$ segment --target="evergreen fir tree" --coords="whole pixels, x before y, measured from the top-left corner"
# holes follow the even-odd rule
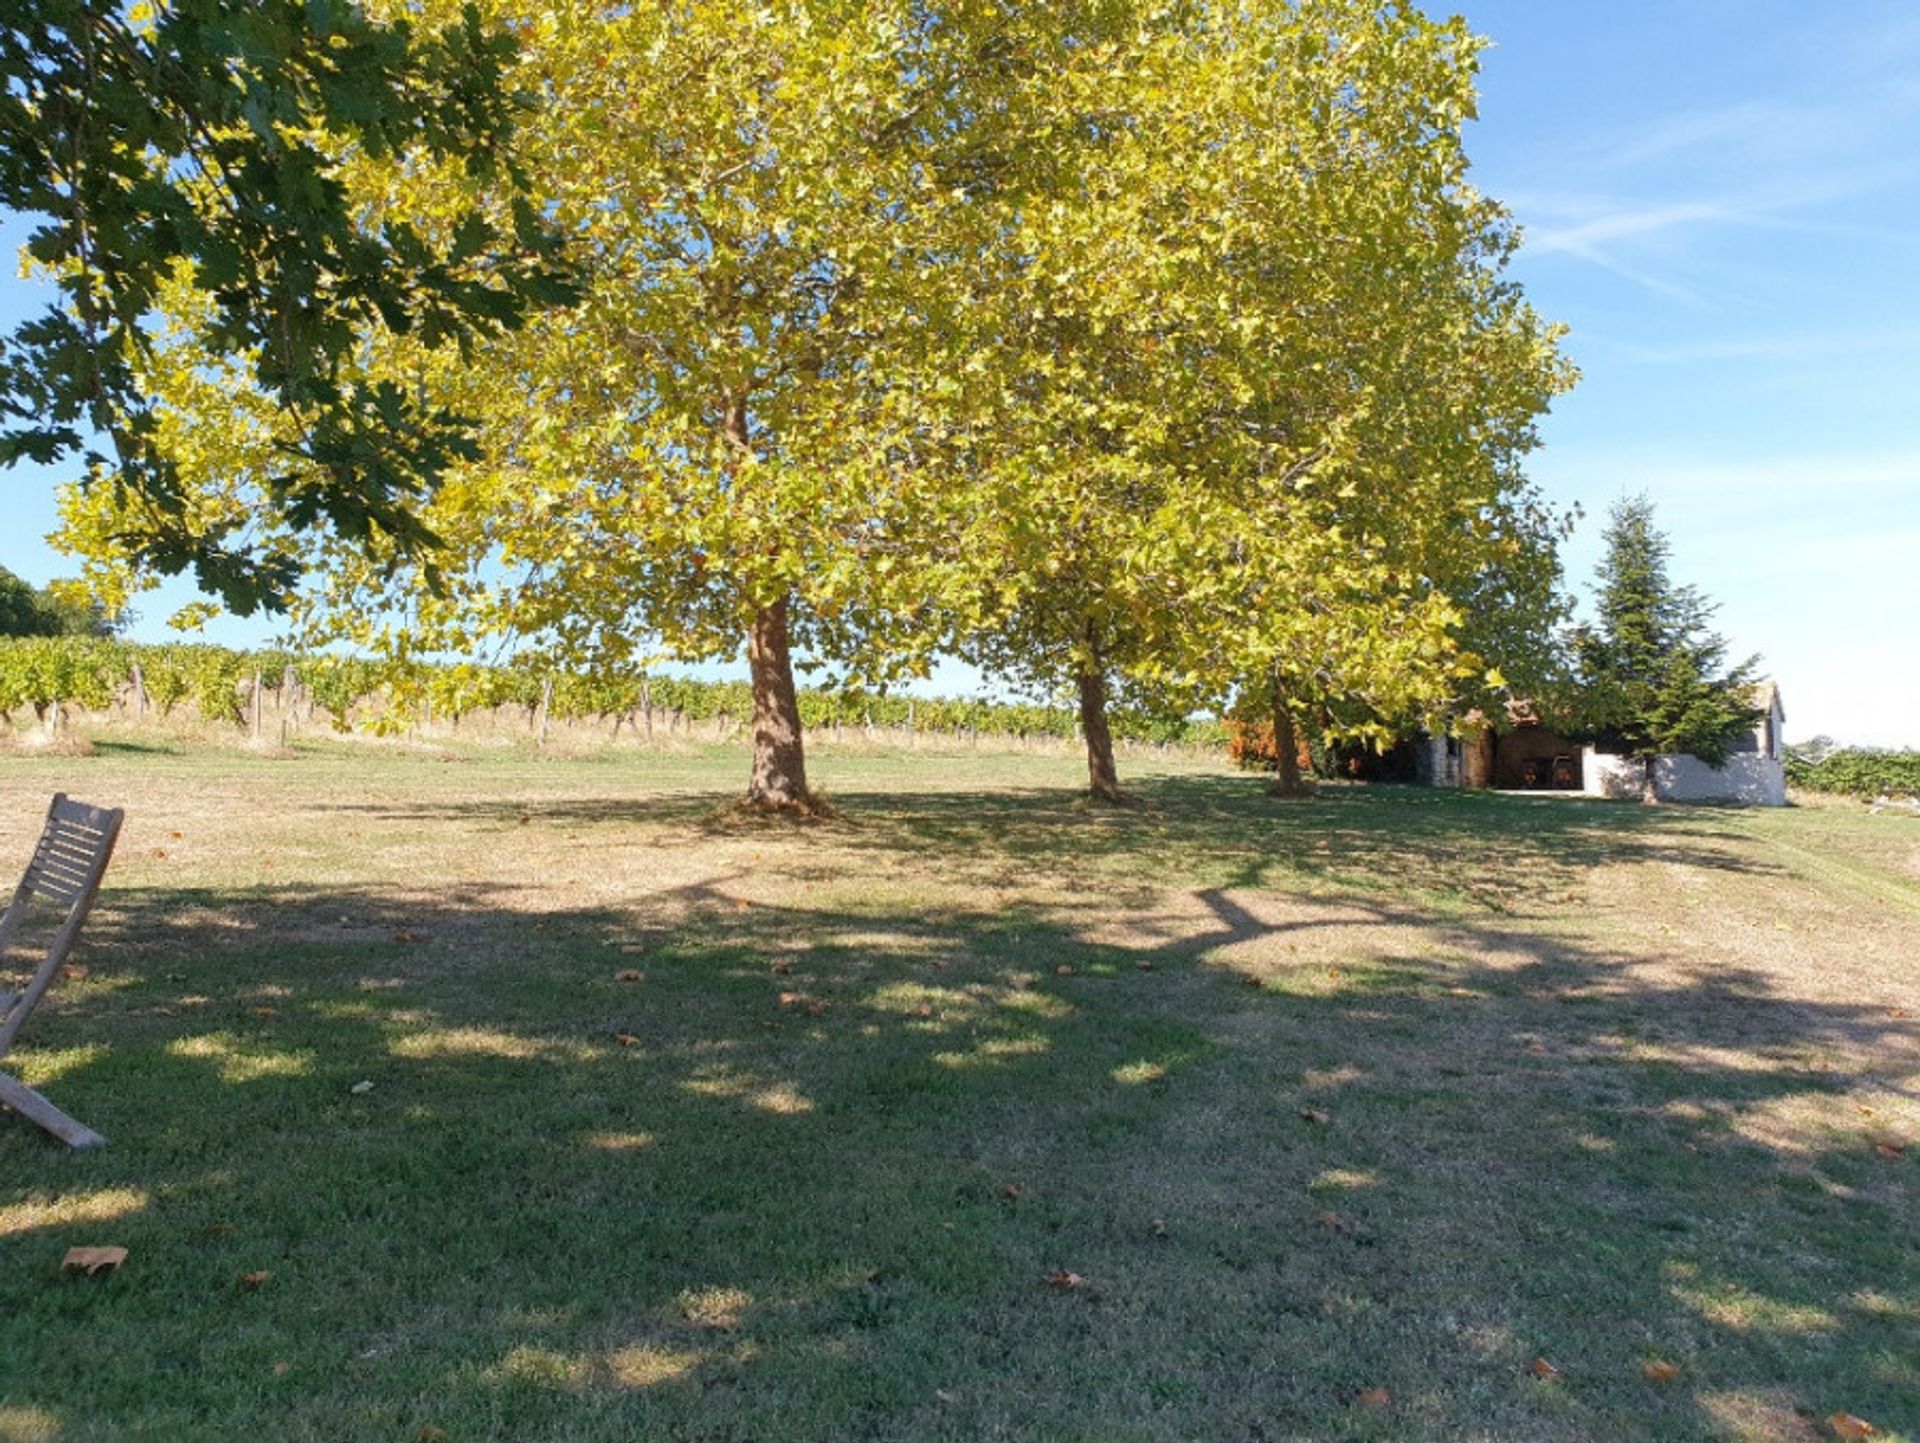
[[[1759,660],[1757,655],[1726,669],[1727,640],[1709,627],[1715,607],[1693,587],[1673,584],[1668,573],[1669,542],[1653,523],[1653,504],[1644,496],[1625,498],[1614,507],[1605,536],[1608,550],[1597,571],[1597,624],[1576,634],[1575,650],[1585,696],[1586,727],[1604,749],[1616,750],[1647,762],[1664,753],[1689,753],[1716,767],[1723,766],[1735,740],[1754,725],[1756,713],[1751,697]]]

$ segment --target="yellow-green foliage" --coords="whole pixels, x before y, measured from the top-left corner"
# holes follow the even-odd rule
[[[993,669],[1047,690],[1086,667],[1114,673],[1122,699],[1175,717],[1276,672],[1304,697],[1394,718],[1438,709],[1486,674],[1477,646],[1512,639],[1488,618],[1542,616],[1555,579],[1551,536],[1517,469],[1535,417],[1570,378],[1546,326],[1501,272],[1516,241],[1504,211],[1469,186],[1460,132],[1473,109],[1478,42],[1462,24],[1367,0],[1076,0],[1017,7],[958,0],[594,7],[487,0],[478,8],[522,42],[510,84],[542,102],[517,135],[517,160],[589,279],[579,303],[456,356],[371,336],[352,364],[478,421],[483,453],[422,504],[443,547],[428,564],[310,529],[278,501],[300,470],[282,415],[205,344],[206,302],[184,286],[166,294],[146,379],[163,400],[160,441],[189,484],[188,516],[213,531],[236,528],[310,569],[316,583],[297,618],[306,639],[380,657],[402,694],[417,655],[472,655],[507,638],[617,678],[649,659],[732,656],[753,619],[785,606],[797,648],[859,683],[891,681],[958,641]],[[391,215],[436,234],[473,207],[504,204],[455,167],[348,154],[340,172],[372,221]],[[118,500],[101,485],[68,503],[68,536],[111,604],[127,599]],[[406,6],[429,24],[452,16],[456,0]]]
[[[546,699],[549,716],[557,722],[634,715],[644,706],[691,721],[744,720],[751,712],[747,683],[639,673],[614,677],[598,671],[527,662],[495,667],[472,662],[418,663],[402,670],[367,658],[322,654],[294,656],[278,651],[249,652],[202,644],[147,645],[68,637],[0,639],[0,712],[31,705],[41,712],[54,702],[102,710],[132,685],[136,667],[150,705],[164,717],[185,701],[206,718],[240,723],[246,689],[256,674],[269,689],[293,679],[343,727],[361,713],[376,723],[418,719],[422,708],[444,720],[509,706],[535,710]],[[800,695],[803,720],[811,727],[913,728],[931,734],[990,733],[1068,738],[1075,728],[1070,710],[1036,704],[807,688]],[[1211,721],[1178,721],[1123,709],[1114,719],[1117,736],[1217,745],[1221,729]]]

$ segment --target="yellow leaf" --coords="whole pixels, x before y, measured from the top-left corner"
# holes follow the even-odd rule
[[[104,1272],[112,1272],[125,1262],[129,1250],[120,1246],[80,1246],[71,1248],[64,1257],[62,1266],[64,1270],[85,1272],[89,1276],[96,1276]]]

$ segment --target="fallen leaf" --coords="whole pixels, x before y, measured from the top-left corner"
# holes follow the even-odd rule
[[[623,1032],[615,1034],[615,1041],[623,1047],[632,1047],[637,1045],[639,1039],[633,1034]]]
[[[827,1005],[823,1002],[810,1002],[805,1009],[807,1015],[817,1017],[823,1015],[827,1009]]]
[[[1135,965],[1137,970],[1146,971],[1153,971],[1154,965],[1152,961],[1145,959],[1141,959],[1136,961]]]
[[[1055,968],[1056,974],[1062,976],[1074,976],[1077,970],[1073,964],[1066,963],[1062,963]]]
[[[166,849],[156,848],[152,854],[155,859],[165,859],[167,855]]]
[[[1329,1210],[1318,1213],[1315,1219],[1316,1225],[1344,1236],[1351,1235],[1354,1230],[1353,1225],[1334,1211]]]
[[[275,1377],[284,1377],[290,1370],[290,1364],[285,1361],[276,1361],[272,1368],[272,1372]]]
[[[1827,1420],[1828,1426],[1837,1438],[1846,1439],[1860,1439],[1875,1436],[1878,1430],[1870,1422],[1845,1412],[1834,1412]]]
[[[85,1272],[89,1277],[112,1272],[126,1261],[129,1251],[123,1246],[77,1246],[69,1249],[62,1262],[63,1270]]]
[[[616,973],[616,981],[631,983],[639,983],[647,981],[647,974],[641,970],[629,968]]]
[[[1672,1382],[1678,1379],[1680,1372],[1678,1365],[1670,1361],[1656,1359],[1643,1362],[1642,1367],[1643,1376],[1650,1382],[1663,1383]]]
[[[915,1011],[915,1015],[920,1018],[931,1018],[933,1015],[933,1008],[928,1004],[923,1003],[916,1007]]]
[[[1009,1200],[1018,1200],[1024,1193],[1024,1187],[1019,1182],[1009,1182],[1001,1188],[1002,1195]]]
[[[733,904],[735,912],[742,912],[749,910],[751,903],[745,899],[736,899]]]
[[[1389,1389],[1383,1386],[1366,1389],[1355,1397],[1355,1404],[1360,1407],[1370,1409],[1383,1409],[1391,1405],[1391,1395]]]
[[[1544,1044],[1537,1042],[1529,1044],[1527,1050],[1530,1054],[1537,1055],[1543,1055],[1548,1051]]]
[[[270,1006],[257,1006],[249,1008],[249,1012],[253,1015],[261,1017],[274,1017],[278,1015],[277,1009]]]
[[[417,943],[423,940],[425,935],[408,929],[400,929],[393,932],[393,940],[400,943],[407,944]]]
[[[258,1290],[272,1277],[271,1272],[266,1270],[256,1270],[239,1274],[236,1279],[236,1284],[240,1289],[250,1291]]]
[[[348,1089],[351,1095],[364,1095],[374,1090],[375,1084],[367,1079],[355,1083]]]
[[[1250,974],[1243,974],[1242,979],[1243,985],[1254,988],[1264,988],[1264,982],[1262,978],[1256,975]]]
[[[226,1223],[217,1223],[208,1226],[205,1230],[206,1237],[216,1240],[231,1236],[235,1231],[234,1225]]]
[[[89,974],[89,968],[86,964],[72,963],[65,963],[62,968],[62,975],[68,979],[77,980],[85,979]]]
[[[1882,1139],[1875,1142],[1874,1149],[1878,1156],[1887,1160],[1898,1160],[1903,1156],[1906,1150],[1906,1144],[1887,1139]]]
[[[177,830],[169,831],[169,838],[173,840],[179,840],[183,838],[183,833]]]
[[[782,1007],[791,1007],[801,1005],[805,1000],[802,994],[789,991],[783,991],[778,994],[778,1005]]]
[[[777,975],[789,975],[792,971],[792,962],[788,960],[777,960],[771,964],[771,972]]]
[[[1043,1280],[1046,1285],[1062,1290],[1074,1290],[1082,1288],[1085,1284],[1085,1280],[1081,1275],[1064,1268],[1059,1268],[1048,1273]]]
[[[529,813],[523,811],[519,814],[518,821],[520,825],[524,826],[529,824],[531,819]]]
[[[1533,1376],[1545,1380],[1553,1380],[1561,1377],[1561,1371],[1543,1357],[1537,1357],[1529,1366],[1529,1371]]]
[[[1322,1110],[1308,1107],[1300,1109],[1298,1114],[1300,1118],[1314,1124],[1324,1126],[1330,1124],[1330,1115]]]

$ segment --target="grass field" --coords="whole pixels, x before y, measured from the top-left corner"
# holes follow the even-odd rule
[[[1271,802],[1255,780],[1189,764],[1131,771],[1141,806],[1117,812],[1079,804],[1072,756],[818,753],[813,762],[841,814],[823,823],[751,822],[727,807],[745,777],[739,750],[567,759],[318,744],[287,761],[118,742],[91,759],[0,757],[0,867],[21,865],[51,790],[130,808],[123,846],[77,962],[5,1064],[113,1141],[77,1155],[0,1116],[0,1443],[46,1440],[1212,1440],[1818,1440],[1844,1410],[1892,1440],[1920,1440],[1920,822],[1840,806],[1749,812],[1337,787],[1306,803]],[[61,1273],[71,1244],[124,1244],[126,1266],[98,1279]]]

